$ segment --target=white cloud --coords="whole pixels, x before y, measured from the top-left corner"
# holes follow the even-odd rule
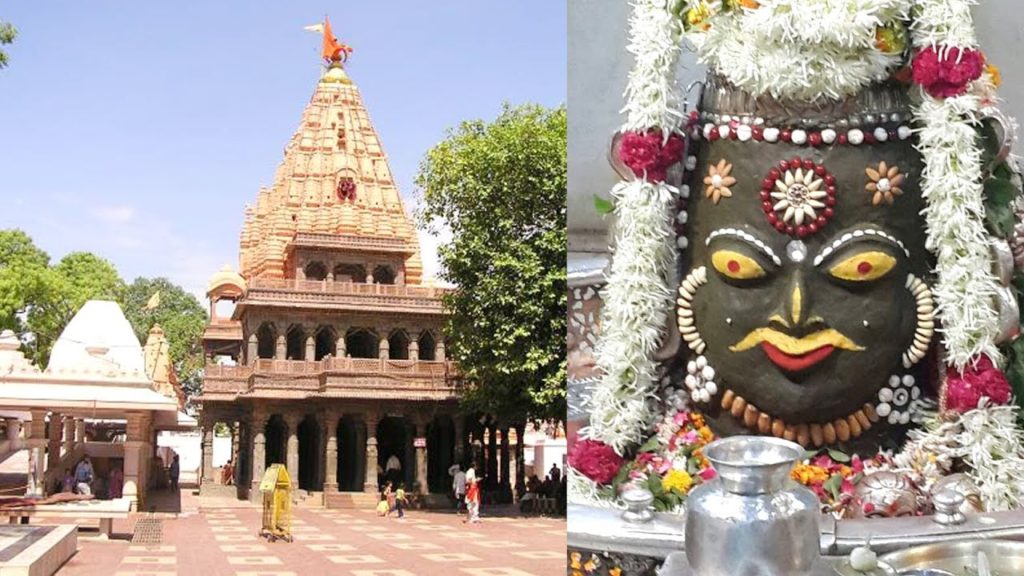
[[[135,217],[135,208],[128,206],[110,206],[106,207],[101,207],[91,210],[92,214],[97,218],[107,223],[114,224],[125,224],[133,221]]]

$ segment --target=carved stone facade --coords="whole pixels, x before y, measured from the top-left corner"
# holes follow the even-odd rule
[[[371,504],[382,482],[389,480],[419,494],[450,491],[449,467],[469,457],[472,435],[483,438],[476,420],[468,421],[458,413],[459,377],[456,367],[447,360],[443,332],[442,289],[422,283],[418,240],[392,179],[386,158],[358,93],[338,64],[321,78],[271,187],[260,190],[256,207],[247,209],[241,242],[241,274],[222,269],[210,282],[211,322],[203,336],[207,362],[201,406],[204,447],[201,488],[204,493],[236,492],[239,497],[257,496],[256,487],[270,463],[284,463],[298,488],[323,493],[328,506]],[[235,488],[225,488],[212,463],[212,440],[216,423],[227,424],[234,437]],[[223,301],[235,303],[230,318],[220,315]]]

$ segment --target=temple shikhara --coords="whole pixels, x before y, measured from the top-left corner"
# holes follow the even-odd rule
[[[395,183],[384,151],[358,90],[343,68],[351,49],[333,39],[328,26],[324,34],[326,66],[270,185],[259,191],[254,205],[245,207],[238,273],[227,267],[215,274],[208,285],[212,318],[203,338],[207,358],[201,420],[203,439],[202,494],[253,495],[264,472],[272,463],[284,463],[298,489],[323,494],[326,505],[340,507],[374,502],[379,482],[387,478],[421,494],[450,491],[449,467],[463,461],[464,423],[458,412],[459,381],[454,364],[446,359],[441,298],[443,290],[424,281],[418,240]],[[224,485],[213,467],[212,444],[217,422],[233,430],[235,486]],[[230,317],[221,314],[221,302],[235,303]]]

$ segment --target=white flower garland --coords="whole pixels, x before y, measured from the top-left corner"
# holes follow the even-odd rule
[[[612,190],[617,216],[615,249],[607,284],[603,291],[602,335],[596,349],[596,360],[604,375],[592,395],[590,424],[581,434],[607,443],[620,453],[643,440],[644,433],[656,417],[657,365],[652,356],[662,341],[671,304],[670,270],[675,258],[672,222],[669,209],[679,190],[664,183],[649,183],[642,179],[617,184]],[[682,23],[672,14],[665,0],[638,0],[634,5],[631,21],[629,51],[636,57],[625,94],[627,119],[622,130],[643,132],[659,128],[666,139],[679,128],[683,120],[676,87],[676,68],[681,50]]]
[[[653,356],[663,338],[667,318],[671,308],[672,289],[668,285],[667,275],[674,258],[670,206],[678,190],[664,183],[652,184],[642,180],[619,183],[612,191],[616,204],[615,254],[612,261],[608,283],[603,291],[602,332],[596,351],[597,363],[604,375],[592,395],[590,423],[585,435],[609,444],[621,453],[627,448],[644,440],[643,435],[656,416],[657,364]]]
[[[985,214],[981,152],[975,130],[981,104],[976,92],[985,88],[985,81],[974,83],[966,94],[943,99],[934,98],[921,91],[922,103],[915,109],[915,116],[920,125],[918,148],[923,157],[922,194],[926,200],[927,246],[936,256],[937,282],[934,290],[942,323],[943,340],[947,353],[947,363],[961,370],[981,354],[987,354],[997,365],[1002,358],[996,343],[1000,331],[998,315],[992,304],[1000,286],[992,273],[988,235],[984,223]],[[916,0],[912,30],[912,43],[919,48],[974,48],[977,44],[970,9],[975,0]]]
[[[874,82],[884,80],[901,61],[900,51],[885,53],[877,47],[876,30],[890,23],[901,29],[900,21],[906,18],[906,0],[759,0],[758,7],[722,10],[721,2],[697,2],[691,11],[708,11],[708,16],[692,26],[686,38],[697,48],[701,60],[738,87],[757,94],[765,93],[781,99],[814,100],[847,96]]]

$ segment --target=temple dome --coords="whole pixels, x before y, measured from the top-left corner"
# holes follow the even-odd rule
[[[53,347],[47,371],[53,373],[65,372],[144,373],[144,360],[143,351],[131,325],[116,302],[96,300],[86,302],[65,328]]]
[[[213,297],[215,294],[224,297],[235,298],[241,297],[246,291],[246,283],[243,277],[235,271],[229,264],[225,264],[220,270],[211,277],[208,283],[207,295]]]

